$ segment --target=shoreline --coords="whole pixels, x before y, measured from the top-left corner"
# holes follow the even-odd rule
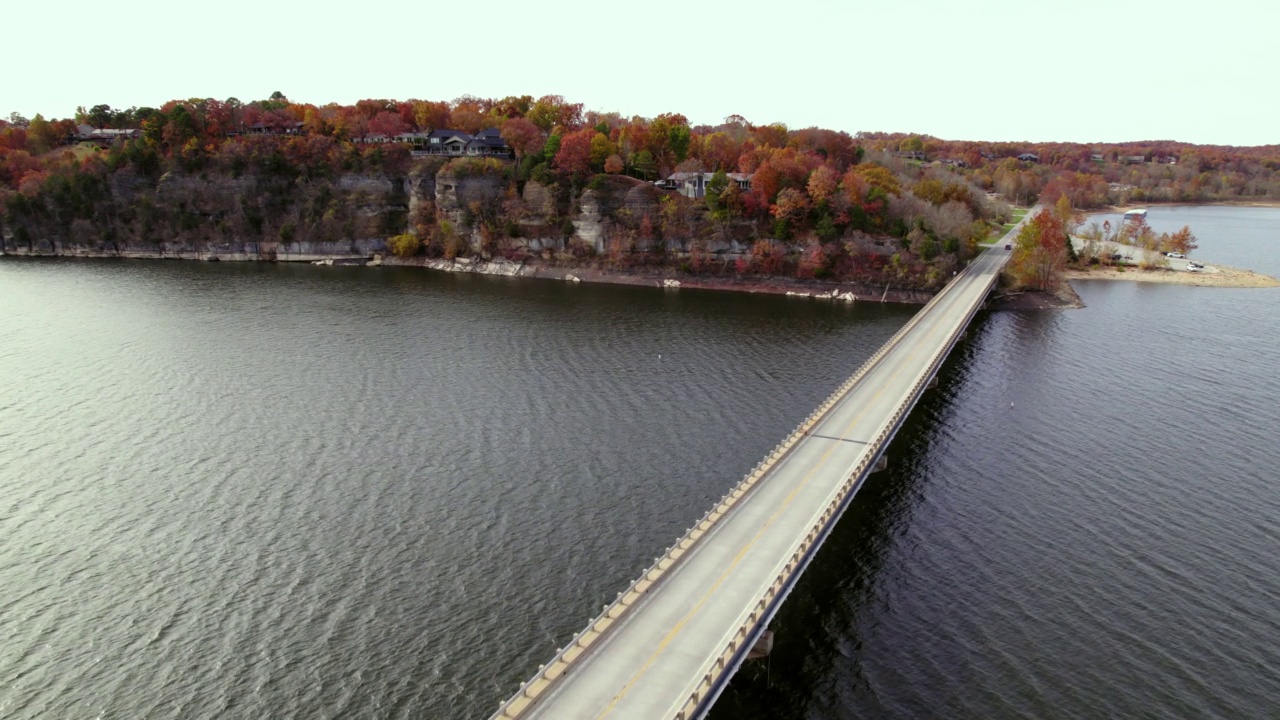
[[[12,248],[0,253],[0,257],[44,258],[172,260],[208,262],[264,262],[301,263],[322,266],[374,266],[415,267],[430,271],[539,279],[563,282],[638,286],[662,289],[686,289],[776,295],[788,297],[841,302],[879,302],[910,305],[924,305],[935,295],[935,291],[913,290],[859,283],[763,276],[737,277],[685,275],[672,268],[654,268],[622,271],[580,266],[557,266],[497,259],[488,261],[469,258],[448,260],[419,257],[404,259],[391,255],[376,254],[371,257],[346,254],[282,253],[274,261],[244,253],[206,253],[121,251],[109,252],[76,248],[57,253],[29,252]]]
[[[564,282],[639,286],[670,290],[685,289],[761,294],[842,302],[882,302],[911,305],[924,305],[935,295],[935,291],[900,289],[849,282],[838,282],[778,277],[737,277],[684,275],[673,269],[652,268],[647,271],[622,271],[582,266],[554,266],[503,260],[478,261],[467,258],[456,260],[413,258],[407,260],[388,255],[381,263],[386,266],[419,267],[440,272],[462,273],[540,279]]]
[[[1081,211],[1087,216],[1107,214],[1122,214],[1127,211],[1135,209],[1182,207],[1213,207],[1217,206],[1242,207],[1280,208],[1280,200],[1254,200],[1238,199],[1230,200],[1199,202],[1161,202],[1157,201],[1140,204],[1133,204],[1120,206],[1110,205],[1099,208],[1085,209]]]
[[[1147,270],[1136,267],[1123,267],[1095,268],[1087,270],[1067,270],[1064,277],[1067,281],[1080,280],[1130,281],[1209,287],[1238,288],[1257,288],[1280,287],[1280,279],[1257,272],[1226,266],[1214,265],[1202,272],[1194,273],[1182,272],[1159,268]]]

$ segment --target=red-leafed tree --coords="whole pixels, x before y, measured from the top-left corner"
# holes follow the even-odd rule
[[[560,172],[580,176],[590,173],[591,141],[596,134],[595,128],[585,128],[570,133],[562,138],[560,148],[554,159],[555,166]]]
[[[398,112],[382,111],[368,121],[368,131],[373,134],[381,134],[389,136],[393,136],[410,131],[410,126],[403,120]]]
[[[501,136],[515,152],[518,161],[529,153],[542,147],[545,138],[540,128],[526,118],[519,117],[508,120],[501,129]]]

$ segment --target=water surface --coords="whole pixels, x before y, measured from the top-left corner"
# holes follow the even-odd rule
[[[13,718],[483,718],[910,316],[913,308],[444,275],[412,270],[266,265],[2,259],[0,273],[0,717]],[[745,667],[713,711],[713,718],[888,718],[1273,717],[1280,692],[1280,578],[1275,559],[1280,542],[1280,376],[1276,372],[1280,292],[1090,281],[1077,284],[1086,310],[982,315],[889,451],[891,469],[872,478],[779,615],[774,657]],[[1280,210],[1155,208],[1148,219],[1157,230],[1192,225],[1205,260],[1279,274]]]

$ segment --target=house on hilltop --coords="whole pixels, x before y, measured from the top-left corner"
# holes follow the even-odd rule
[[[512,156],[513,152],[497,128],[489,128],[479,132],[467,142],[465,150],[467,155],[506,157]]]
[[[1040,160],[1038,155],[1034,153],[1026,152],[1017,156],[1017,159],[1021,161],[1038,163]]]
[[[437,129],[428,134],[418,133],[404,133],[395,137],[394,141],[410,143],[413,156],[474,156],[508,158],[513,157],[514,153],[497,128],[489,128],[481,131],[474,136],[462,131],[447,129]]]
[[[142,131],[136,128],[116,129],[97,129],[87,125],[77,125],[76,140],[91,142],[104,146],[109,146],[117,140],[125,140],[142,138]]]
[[[304,122],[296,122],[274,123],[264,123],[260,122],[249,126],[245,129],[246,134],[257,135],[298,135],[303,133]]]
[[[653,184],[660,189],[676,191],[690,198],[701,198],[706,196],[706,187],[715,173],[701,172],[675,172],[665,179],[657,181]],[[751,190],[751,175],[734,172],[726,174],[730,181],[736,182],[739,188],[744,191]]]

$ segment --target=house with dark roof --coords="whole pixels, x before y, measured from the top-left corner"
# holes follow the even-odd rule
[[[264,123],[260,122],[249,126],[245,129],[246,134],[269,135],[297,135],[303,133],[304,122],[296,122],[274,123]]]
[[[495,127],[480,131],[474,136],[460,130],[442,129],[435,130],[428,134],[410,133],[397,136],[397,140],[411,144],[414,156],[431,156],[435,155],[454,156],[475,156],[509,158],[515,154]]]
[[[1038,155],[1034,153],[1027,152],[1021,154],[1017,156],[1017,159],[1021,161],[1032,162],[1038,163],[1039,159]]]
[[[502,137],[499,130],[495,128],[489,128],[481,131],[470,139],[465,147],[467,155],[498,157],[511,157],[514,153]]]

